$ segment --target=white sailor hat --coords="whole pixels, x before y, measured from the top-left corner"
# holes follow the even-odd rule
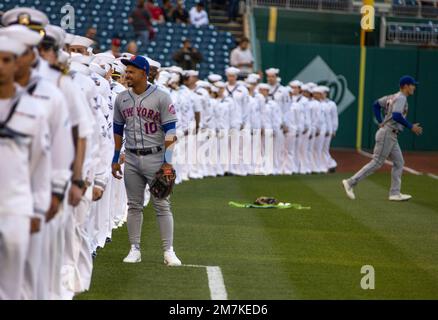
[[[70,44],[70,46],[79,46],[87,48],[91,46],[94,42],[93,40],[83,36],[75,35],[73,39]]]
[[[79,72],[86,75],[90,75],[91,74],[91,70],[85,65],[79,62],[75,61],[71,61],[70,64],[69,68],[70,70]]]
[[[213,85],[218,88],[225,88],[226,86],[226,84],[222,81],[216,81],[218,82],[214,82]]]
[[[260,80],[260,78],[261,78],[259,74],[255,73],[251,73],[246,77],[256,78],[254,79]]]
[[[268,68],[270,69],[266,69],[265,72],[268,75],[278,75],[279,73],[279,69],[277,68]]]
[[[264,83],[260,83],[258,86],[258,89],[261,90],[270,90],[270,88],[269,84]]]
[[[184,72],[184,70],[180,67],[176,66],[172,66],[167,69],[170,73],[177,73],[182,75]]]
[[[114,70],[114,72],[121,74],[119,75],[124,75],[126,72],[126,66],[119,60],[117,59],[113,61],[112,66]]]
[[[258,83],[258,78],[254,76],[250,75],[245,79],[245,83],[248,84],[253,85]]]
[[[211,86],[209,82],[201,80],[197,80],[199,81],[196,81],[196,86],[199,87],[206,88],[210,88]]]
[[[158,69],[162,68],[161,67],[161,64],[159,62],[152,59],[148,57],[146,57],[147,60],[150,66],[150,67],[154,67]]]
[[[311,88],[308,84],[304,84],[301,86],[301,90],[304,91],[311,92]]]
[[[91,71],[96,73],[103,77],[105,76],[108,70],[107,70],[99,65],[93,62],[91,64],[90,62],[89,68]]]
[[[172,75],[168,72],[164,70],[160,72],[157,80],[156,81],[157,84],[161,84],[162,85],[166,84],[169,80],[171,76]]]
[[[294,87],[294,86],[299,87],[300,87],[304,84],[300,81],[298,80],[294,80],[290,82],[289,81],[289,86]]]
[[[199,72],[194,70],[187,70],[185,73],[186,76],[191,77],[197,77],[199,76]]]
[[[226,76],[227,75],[237,75],[241,72],[240,71],[238,68],[234,67],[229,67],[225,69]]]
[[[121,55],[121,58],[128,59],[129,59],[135,55],[132,54],[127,52],[123,52]]]
[[[312,93],[324,93],[325,91],[325,89],[321,86],[316,86],[311,89],[312,91]]]
[[[24,7],[19,7],[6,11],[2,16],[1,22],[5,26],[7,26],[15,24],[19,24],[24,25],[31,29],[39,31],[43,29],[50,22],[46,15],[42,12],[38,10],[30,8]]]
[[[168,81],[168,83],[177,83],[179,82],[181,78],[181,75],[182,74],[174,72],[176,73],[170,73],[170,77]]]
[[[64,41],[65,44],[70,45],[71,45],[71,44],[73,41],[75,37],[75,35],[70,33],[66,33]]]
[[[115,56],[110,53],[106,52],[102,52],[104,53],[99,53],[94,55],[94,58],[93,63],[100,65],[110,64],[113,63],[116,58],[115,57]]]
[[[311,89],[317,86],[317,84],[313,82],[309,82],[307,83],[306,83],[308,87],[309,85],[309,89],[310,87]]]
[[[326,91],[327,93],[330,92],[330,88],[326,86],[322,86],[322,87],[325,93]]]
[[[0,29],[0,34],[14,39],[22,43],[27,46],[35,46],[39,44],[43,38],[43,34],[34,31],[22,25],[13,25]]]
[[[207,78],[209,82],[213,83],[219,81],[223,80],[222,79],[222,76],[217,74],[210,74]]]
[[[2,36],[0,36],[0,52],[9,52],[14,54],[18,56],[22,55],[26,50],[27,49],[26,45],[21,42],[10,37]]]
[[[54,43],[57,47],[62,48],[64,45],[64,41],[66,33],[61,27],[53,25],[48,24],[45,28],[45,36],[43,40],[43,42],[50,41],[54,41]]]

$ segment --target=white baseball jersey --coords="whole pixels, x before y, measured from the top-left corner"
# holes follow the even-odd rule
[[[0,99],[0,151],[1,157],[0,174],[3,186],[0,193],[0,215],[14,215],[31,216],[35,213],[44,215],[49,207],[51,195],[51,164],[49,129],[44,108],[38,101],[16,86],[17,93],[13,99]]]

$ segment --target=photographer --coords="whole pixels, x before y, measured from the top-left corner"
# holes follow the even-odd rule
[[[196,70],[196,64],[200,63],[203,59],[201,54],[196,48],[192,48],[190,41],[187,39],[183,41],[183,45],[181,49],[174,53],[173,58],[173,59],[178,65],[179,66],[185,70]]]

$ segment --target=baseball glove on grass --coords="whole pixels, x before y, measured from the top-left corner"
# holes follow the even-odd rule
[[[176,174],[171,164],[164,163],[161,167],[156,173],[156,175],[150,186],[150,193],[155,197],[159,199],[165,198],[170,195],[173,189],[174,183],[175,185]]]

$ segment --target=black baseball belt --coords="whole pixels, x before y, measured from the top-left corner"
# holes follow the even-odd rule
[[[130,152],[139,156],[144,156],[160,152],[160,151],[164,149],[160,146],[155,147],[142,149],[126,149]]]

